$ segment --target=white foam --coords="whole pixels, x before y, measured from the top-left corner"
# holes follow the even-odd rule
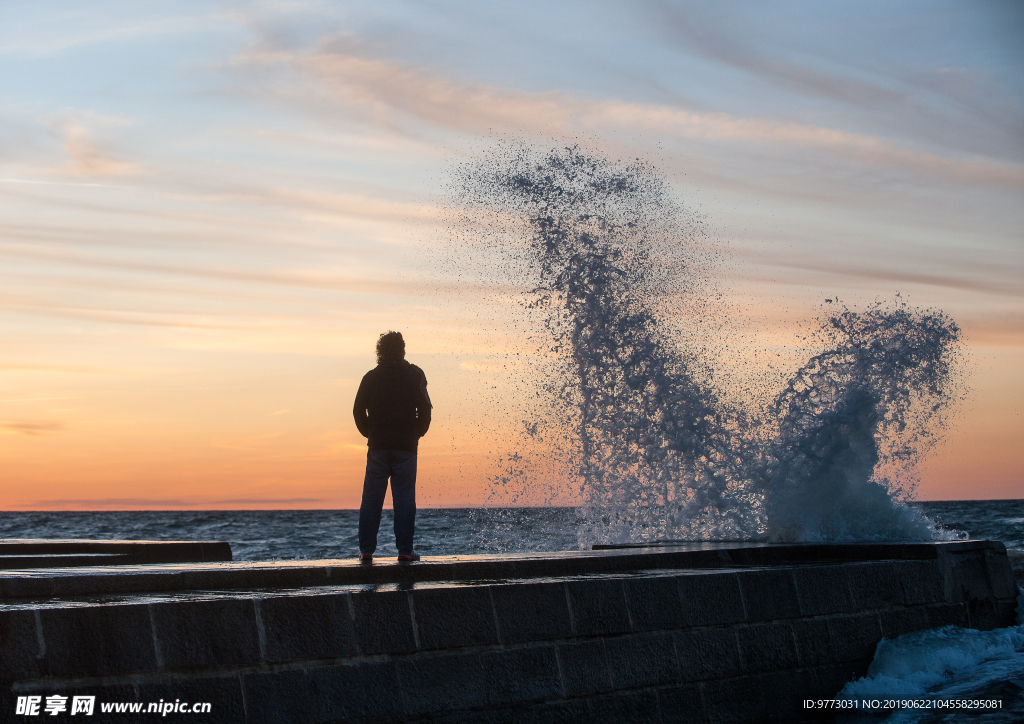
[[[848,684],[836,695],[838,699],[861,701],[903,699],[975,699],[983,696],[987,687],[1002,682],[1013,681],[1024,687],[1024,626],[1024,591],[1018,590],[1017,626],[989,631],[982,631],[951,626],[911,633],[891,640],[883,639],[879,644],[866,676]],[[926,715],[920,711],[907,709],[895,711],[886,721],[892,724],[914,722]],[[999,715],[1013,715],[1004,710]]]
[[[916,632],[880,642],[866,676],[846,685],[836,698],[843,699],[900,699],[923,698],[927,692],[943,684],[949,683],[976,669],[983,662],[1001,661],[1012,666],[1024,661],[1024,657],[1016,656],[1024,643],[1024,626],[986,631],[947,626],[937,629]],[[999,670],[1006,667],[990,667]]]

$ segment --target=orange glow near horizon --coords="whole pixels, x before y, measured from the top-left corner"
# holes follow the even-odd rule
[[[358,508],[366,446],[351,420],[350,407],[361,372],[373,364],[370,356],[307,358],[287,355],[260,369],[245,369],[243,354],[217,352],[229,364],[199,380],[183,372],[131,376],[108,371],[20,370],[5,375],[19,381],[3,389],[3,404],[31,423],[5,424],[0,431],[5,480],[19,482],[0,487],[0,510],[268,509],[347,509]],[[538,481],[538,490],[513,501],[491,493],[500,456],[514,445],[520,421],[500,408],[511,404],[510,389],[499,389],[508,374],[499,362],[460,362],[452,368],[445,355],[414,355],[415,333],[410,336],[410,357],[428,372],[436,411],[430,433],[421,441],[418,494],[420,507],[461,507],[488,504],[571,504],[577,500],[567,492],[551,494],[558,481]],[[918,499],[1018,498],[1024,454],[1015,444],[1019,420],[1012,400],[1024,349],[996,353],[996,364],[986,366],[990,377],[970,380],[983,393],[971,395],[940,446],[924,462]],[[774,341],[781,341],[782,331],[767,331]]]

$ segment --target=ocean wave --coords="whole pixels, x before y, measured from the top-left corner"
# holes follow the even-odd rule
[[[1002,704],[997,710],[957,711],[940,707],[933,710],[902,709],[893,712],[885,721],[894,724],[943,721],[940,717],[948,713],[975,721],[999,722],[1022,721],[1024,713],[1024,591],[1018,591],[1017,626],[987,631],[950,626],[910,633],[893,639],[883,639],[879,644],[866,676],[849,683],[837,695],[837,699],[856,701],[919,700],[974,700],[998,696]]]

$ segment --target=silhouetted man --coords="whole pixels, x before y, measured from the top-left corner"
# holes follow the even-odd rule
[[[427,381],[421,369],[405,360],[405,342],[400,332],[389,331],[379,337],[376,347],[378,365],[363,377],[356,396],[353,412],[357,429],[368,441],[368,455],[359,518],[359,533],[360,561],[371,561],[376,547],[381,514],[389,478],[391,482],[394,511],[394,528],[399,562],[414,561],[420,558],[413,548],[416,509],[415,498],[418,441],[428,430],[431,419],[431,404],[427,391]]]

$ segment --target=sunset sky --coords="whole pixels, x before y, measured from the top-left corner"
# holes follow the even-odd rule
[[[0,509],[357,508],[366,448],[352,421],[351,402],[380,332],[398,328],[430,381],[435,423],[420,448],[420,506],[469,505],[483,503],[514,429],[523,380],[544,364],[515,353],[526,330],[515,309],[525,281],[462,274],[452,260],[453,238],[465,238],[451,192],[451,169],[503,142],[541,147],[576,143],[613,159],[641,159],[658,168],[723,251],[715,276],[733,335],[789,371],[808,356],[802,340],[829,298],[856,308],[899,295],[914,306],[942,308],[965,330],[967,395],[943,443],[921,466],[920,499],[1021,498],[1024,492],[1024,5],[1019,2],[434,2],[6,1],[0,14]],[[724,370],[744,368],[744,351],[736,349],[713,362]]]

